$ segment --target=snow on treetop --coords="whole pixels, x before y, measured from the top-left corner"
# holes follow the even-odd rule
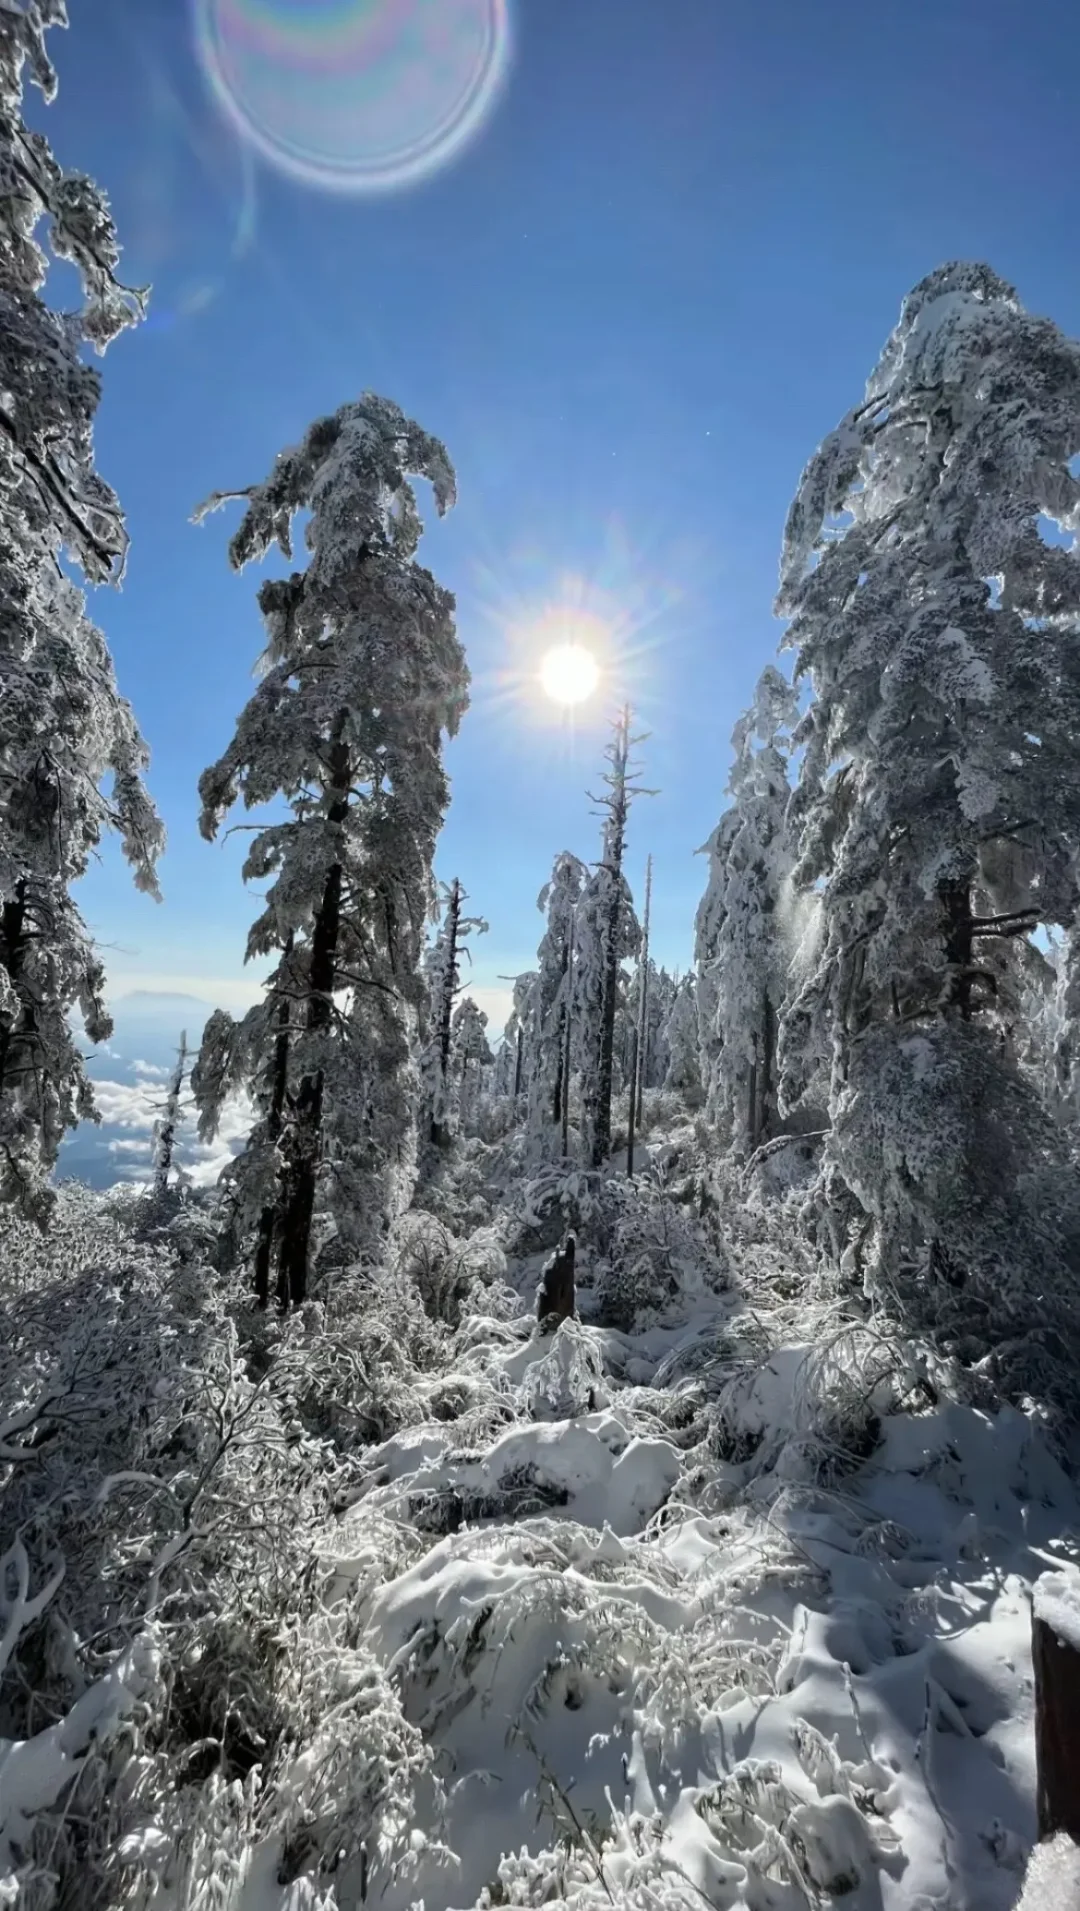
[[[1080,1568],[1050,1570],[1040,1576],[1033,1589],[1033,1609],[1035,1619],[1048,1627],[1055,1637],[1074,1650],[1080,1652]]]

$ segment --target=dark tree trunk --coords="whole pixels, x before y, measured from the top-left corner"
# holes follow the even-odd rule
[[[1063,1831],[1080,1843],[1080,1652],[1075,1644],[1055,1630],[1046,1612],[1040,1613],[1037,1581],[1032,1629],[1032,1651],[1035,1680],[1035,1720],[1038,1828],[1040,1840]]]
[[[571,1232],[543,1269],[537,1295],[537,1316],[542,1332],[553,1333],[562,1321],[574,1317],[576,1304],[575,1278],[576,1236]]]
[[[513,1093],[516,1104],[521,1092],[523,1067],[523,1030],[520,1026],[517,1032],[514,1085]]]
[[[290,1039],[291,1000],[287,989],[282,995],[278,1007],[270,1106],[267,1117],[267,1140],[275,1147],[281,1139],[286,1101]],[[265,1309],[269,1302],[271,1265],[277,1218],[277,1208],[269,1204],[261,1212],[255,1252],[254,1283],[257,1304]],[[291,956],[293,940],[290,934],[284,949],[282,964],[283,979],[287,981],[286,967]]]
[[[0,959],[17,993],[25,957],[27,932],[26,922],[27,908],[26,881],[21,879],[15,886],[14,896],[4,902],[0,910]],[[24,1007],[9,1024],[0,1025],[0,1093],[8,1092],[9,1076],[17,1078],[21,1072],[16,1064],[25,1011]]]
[[[974,921],[972,916],[970,886],[967,881],[947,881],[940,884],[938,892],[943,912],[943,930],[945,954],[949,969],[945,1006],[957,1008],[964,1020],[970,1019],[972,1007]]]
[[[323,1076],[318,1073],[304,1077],[296,1096],[288,1141],[287,1200],[282,1220],[278,1275],[278,1298],[282,1313],[298,1306],[306,1299],[311,1235],[315,1201],[320,1147],[323,1094]]]
[[[292,1129],[289,1139],[279,1254],[278,1299],[283,1310],[297,1305],[306,1297],[309,1251],[321,1146],[324,1087],[322,1071],[304,1076],[294,1101]],[[343,868],[339,860],[328,868],[321,901],[314,918],[308,979],[306,1028],[316,1034],[331,1026],[341,924]],[[339,826],[347,819],[351,767],[347,746],[336,740],[332,746],[327,823]]]

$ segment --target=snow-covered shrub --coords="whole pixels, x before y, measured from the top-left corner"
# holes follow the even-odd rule
[[[591,1312],[602,1324],[628,1331],[669,1307],[677,1297],[724,1285],[728,1274],[715,1257],[693,1215],[666,1199],[662,1189],[651,1176],[630,1179],[608,1177],[596,1189],[592,1206],[582,1230],[585,1249],[592,1248],[596,1269]]]
[[[302,1315],[249,1370],[212,1275],[132,1237],[91,1197],[64,1189],[50,1237],[6,1214],[0,1231],[0,1549],[7,1652],[0,1654],[2,1730],[34,1750],[36,1778],[28,1792],[12,1747],[0,1748],[0,1839],[9,1835],[23,1901],[43,1911],[77,1887],[79,1904],[114,1903],[105,1883],[121,1852],[160,1854],[161,1840],[141,1832],[156,1825],[168,1852],[184,1850],[184,1826],[206,1817],[208,1784],[245,1786],[256,1765],[269,1775],[323,1726],[327,1685],[343,1675],[321,1627],[310,1537],[346,1492],[349,1470],[303,1424],[316,1343]],[[124,1721],[124,1754],[150,1761],[124,1805],[124,1759],[107,1744],[108,1728]],[[97,1802],[89,1818],[66,1802],[76,1782]],[[371,1755],[367,1726],[358,1730],[356,1758]],[[93,1752],[83,1726],[91,1714],[101,1746]],[[403,1754],[397,1743],[384,1762],[394,1768]]]

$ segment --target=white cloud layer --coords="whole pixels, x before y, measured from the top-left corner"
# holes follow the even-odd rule
[[[130,1084],[98,1079],[93,1083],[96,1103],[104,1126],[132,1131],[130,1135],[111,1136],[105,1144],[123,1182],[149,1181],[152,1171],[153,1131],[162,1111],[161,1076],[168,1072],[137,1061],[134,1065],[138,1080]],[[224,1105],[218,1134],[211,1144],[198,1140],[196,1111],[188,1100],[182,1108],[173,1160],[197,1188],[211,1187],[246,1137],[252,1122],[252,1107],[245,1097],[233,1097]]]

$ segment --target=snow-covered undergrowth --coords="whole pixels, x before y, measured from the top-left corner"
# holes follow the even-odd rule
[[[429,1205],[400,1225],[383,1268],[330,1269],[315,1299],[288,1323],[255,1320],[205,1263],[205,1235],[184,1213],[157,1239],[83,1196],[66,1194],[53,1240],[4,1222],[0,1415],[3,1635],[0,1644],[0,1903],[157,1911],[317,1911],[557,1904],[779,1911],[839,1902],[861,1911],[1013,1906],[1034,1828],[1028,1585],[1046,1563],[1073,1556],[1077,1500],[1033,1409],[986,1408],[945,1362],[820,1290],[797,1226],[798,1195],[705,1174],[689,1128],[653,1140],[642,1182],[548,1173],[503,1187],[506,1153],[472,1145]],[[545,1251],[567,1222],[579,1230],[580,1318],[541,1335],[532,1302]]]

